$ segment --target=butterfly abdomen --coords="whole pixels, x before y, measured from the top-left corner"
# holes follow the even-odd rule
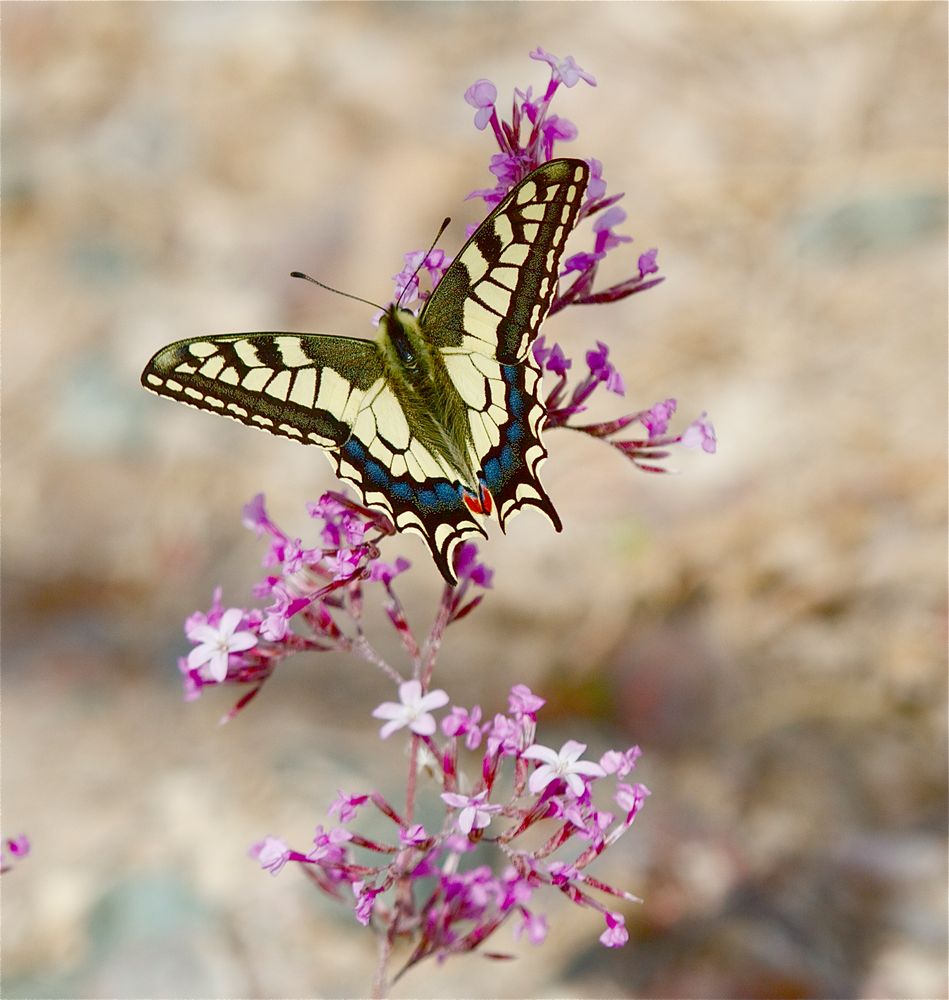
[[[380,340],[385,360],[387,382],[405,413],[414,435],[433,457],[444,465],[446,474],[455,479],[477,499],[481,494],[475,469],[470,461],[471,439],[466,406],[454,385],[441,353],[427,341],[414,314],[393,305],[380,322]]]

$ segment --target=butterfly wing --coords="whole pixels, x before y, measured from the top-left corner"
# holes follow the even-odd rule
[[[414,435],[405,412],[390,384],[381,381],[364,396],[350,437],[334,456],[340,478],[354,485],[367,505],[384,510],[399,530],[417,534],[424,539],[442,576],[452,585],[457,581],[452,571],[453,552],[463,539],[473,534],[487,535],[484,529],[471,515],[456,473]]]
[[[541,509],[559,532],[561,522],[537,475],[547,453],[540,438],[546,412],[538,397],[540,372],[530,349],[556,293],[559,263],[568,236],[574,226],[590,173],[584,161],[562,158],[542,165],[511,191],[465,244],[435,289],[418,320],[430,342],[439,347],[453,382],[468,407],[475,464],[494,499],[502,529],[512,515],[527,505]]]
[[[277,333],[250,333],[181,340],[162,349],[150,360],[142,375],[142,385],[151,391],[199,408],[228,416],[252,426],[305,443],[316,444],[330,451],[346,443],[366,392],[382,378],[383,366],[377,342],[336,336]]]

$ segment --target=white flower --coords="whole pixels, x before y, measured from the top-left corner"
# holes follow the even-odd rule
[[[465,835],[469,835],[472,829],[482,829],[488,826],[491,821],[491,815],[500,811],[501,805],[491,805],[486,802],[488,791],[484,790],[474,796],[470,797],[454,793],[442,793],[441,797],[449,806],[462,809],[458,819],[458,826]]]
[[[373,717],[390,720],[380,730],[380,737],[384,739],[400,728],[408,726],[411,731],[419,735],[432,735],[436,730],[436,723],[429,710],[442,707],[449,701],[449,697],[445,691],[440,689],[422,695],[421,683],[417,680],[408,680],[399,686],[400,703],[388,702],[379,705],[372,713]]]
[[[585,784],[580,776],[603,777],[605,773],[602,767],[594,762],[578,760],[586,749],[586,745],[573,740],[567,740],[559,752],[536,743],[529,747],[521,754],[524,758],[537,760],[542,762],[531,775],[528,784],[529,790],[534,794],[540,793],[552,782],[558,779],[564,779],[574,795],[579,797],[585,789]]]
[[[193,670],[207,665],[209,674],[213,680],[220,682],[226,679],[229,653],[240,652],[251,648],[257,644],[257,637],[250,631],[236,631],[243,614],[239,608],[231,608],[224,612],[217,627],[206,624],[196,626],[189,632],[189,637],[199,641],[199,645],[192,649],[187,658],[188,667]]]

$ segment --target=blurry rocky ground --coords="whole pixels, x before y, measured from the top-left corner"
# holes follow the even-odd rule
[[[404,250],[425,246],[445,213],[456,218],[442,244],[451,250],[480,209],[462,195],[488,183],[489,137],[476,132],[461,94],[479,76],[491,77],[501,92],[548,79],[529,49],[573,54],[600,82],[563,93],[557,112],[578,122],[581,139],[562,151],[603,159],[611,191],[625,190],[634,253],[656,244],[667,283],[618,306],[564,312],[545,331],[579,357],[595,337],[608,342],[627,381],[630,410],[676,394],[683,421],[708,408],[720,436],[718,456],[675,455],[678,477],[644,477],[597,443],[556,431],[543,478],[566,524],[562,536],[528,513],[484,548],[497,583],[482,609],[450,632],[436,677],[457,701],[499,710],[513,678],[546,695],[544,743],[579,737],[595,747],[641,743],[640,777],[654,793],[626,841],[595,872],[645,898],[627,911],[632,941],[620,952],[599,948],[597,918],[552,898],[550,942],[504,964],[471,957],[410,975],[396,992],[413,996],[936,997],[946,996],[945,385],[946,6],[939,4],[672,5],[468,4],[4,4],[3,11],[3,830],[30,834],[34,855],[3,880],[3,995],[13,997],[361,995],[374,947],[348,911],[318,900],[293,870],[273,880],[244,856],[248,843],[270,831],[303,846],[337,789],[394,788],[401,774],[367,712],[390,694],[380,676],[346,659],[301,659],[279,673],[236,724],[218,728],[230,691],[182,704],[174,658],[185,650],[180,622],[222,582],[227,604],[245,603],[261,549],[240,524],[240,504],[264,489],[276,517],[299,534],[310,529],[302,506],[334,482],[320,454],[148,396],[137,385],[142,363],[164,342],[204,333],[277,328],[370,334],[365,308],[287,278],[295,267],[368,298],[385,299]],[[388,543],[416,561],[402,589],[419,624],[433,610],[439,584],[420,542]]]

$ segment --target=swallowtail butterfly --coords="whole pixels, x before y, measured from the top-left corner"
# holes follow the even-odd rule
[[[526,505],[540,509],[559,532],[561,522],[537,475],[547,453],[541,439],[546,412],[538,396],[541,373],[530,349],[555,294],[562,250],[574,225],[588,179],[588,165],[576,159],[556,159],[543,164],[517,185],[475,231],[442,277],[417,317],[395,304],[384,312],[375,341],[331,335],[268,332],[220,335],[179,341],[161,349],[146,365],[141,382],[150,391],[325,450],[342,480],[352,485],[367,506],[386,512],[398,529],[423,536],[444,579],[453,584],[453,551],[466,536],[485,532],[480,519],[495,514],[503,530],[508,519]]]

